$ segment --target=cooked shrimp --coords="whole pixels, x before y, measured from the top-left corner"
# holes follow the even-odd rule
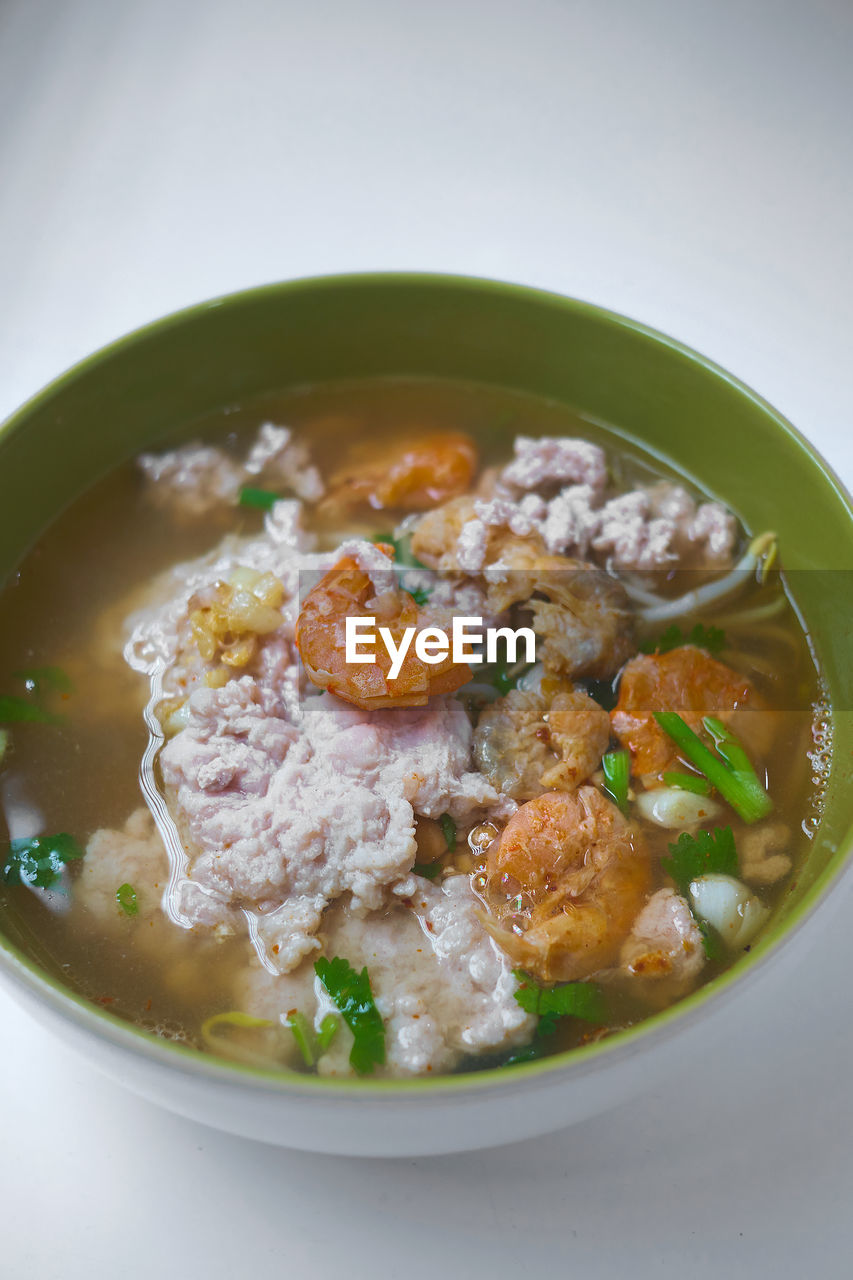
[[[493,920],[487,926],[501,947],[530,974],[544,982],[579,980],[614,963],[652,884],[649,857],[639,833],[610,801],[590,785],[573,792],[549,792],[524,804],[510,820],[499,839],[488,848],[484,889]]]
[[[626,665],[621,677],[618,702],[611,715],[613,730],[623,745],[631,751],[633,772],[638,775],[656,775],[669,768],[677,768],[679,759],[671,739],[658,725],[653,716],[654,711],[677,711],[694,730],[701,728],[703,716],[712,715],[728,722],[737,709],[754,702],[752,686],[748,680],[695,646],[686,645],[664,653],[637,656]]]
[[[296,644],[311,683],[330,691],[343,700],[365,709],[425,705],[432,696],[455,692],[472,677],[468,664],[455,664],[449,656],[437,664],[427,665],[417,657],[413,643],[407,649],[398,677],[390,679],[391,658],[385,645],[377,644],[374,661],[362,664],[346,663],[345,629],[347,616],[372,617],[378,626],[388,627],[397,647],[406,628],[419,626],[419,609],[413,597],[401,588],[393,588],[376,597],[372,579],[351,556],[343,557],[306,596],[296,623]],[[392,548],[380,544],[386,554],[392,554]]]
[[[427,510],[446,500],[462,494],[470,487],[477,465],[477,451],[471,438],[461,433],[437,432],[403,442],[395,447],[383,446],[382,457],[344,468],[332,477],[324,505],[345,509],[365,504],[374,509],[397,508],[413,511]]]

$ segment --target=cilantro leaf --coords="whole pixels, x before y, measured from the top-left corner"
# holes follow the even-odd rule
[[[385,1030],[383,1022],[374,1002],[367,967],[358,974],[347,960],[341,957],[330,959],[321,956],[314,964],[315,972],[354,1035],[354,1042],[350,1055],[350,1063],[359,1075],[366,1074],[385,1061]]]
[[[648,639],[642,642],[639,647],[642,652],[649,654],[667,652],[683,644],[684,636],[680,627],[672,623],[657,639]]]
[[[725,634],[722,629],[712,626],[706,628],[702,624],[696,623],[688,635],[688,643],[704,649],[712,655],[719,654],[725,646],[726,640]]]
[[[2,869],[2,882],[10,885],[29,884],[44,888],[50,888],[58,878],[64,865],[70,861],[82,858],[85,852],[73,837],[65,832],[50,836],[15,839],[1,847],[7,850]]]
[[[443,869],[441,861],[439,860],[431,863],[415,863],[412,868],[413,872],[418,875],[429,880],[434,880]]]
[[[509,1066],[537,1060],[544,1056],[547,1046],[539,1039],[524,1047],[517,1050],[507,1057],[501,1065],[505,1066]]]
[[[686,636],[676,624],[672,624],[655,640],[648,640],[639,646],[643,653],[665,653],[685,644],[690,644],[704,649],[712,655],[716,655],[725,647],[726,639],[724,630],[713,626],[707,627],[697,622]]]
[[[0,695],[0,723],[27,722],[35,722],[56,724],[61,723],[61,718],[39,706],[28,698],[6,695]]]
[[[280,498],[278,493],[264,489],[247,486],[241,489],[239,496],[239,505],[267,511],[271,509]]]
[[[426,604],[430,597],[431,591],[423,587],[416,587],[409,592],[417,605],[421,606]]]
[[[606,1020],[606,1003],[600,988],[589,982],[573,982],[549,988],[542,987],[522,971],[513,971],[520,984],[514,998],[525,1011],[538,1016],[537,1036],[546,1036],[553,1033],[560,1018],[575,1017],[592,1022],[602,1022]]]
[[[15,677],[24,681],[28,692],[38,694],[44,690],[51,690],[64,694],[71,694],[74,690],[74,684],[63,668],[53,665],[49,665],[18,671],[13,673]]]
[[[718,932],[708,922],[698,919],[693,912],[698,929],[702,937],[702,945],[707,959],[712,961],[721,959],[725,953],[723,942]]]
[[[457,841],[457,825],[451,816],[447,812],[439,818],[440,826],[449,852],[455,852]]]
[[[691,881],[702,875],[713,873],[737,876],[739,869],[738,860],[733,833],[731,827],[715,828],[713,833],[699,830],[695,835],[683,831],[677,842],[668,846],[670,855],[661,860],[662,868],[675,882],[680,892],[686,896]]]

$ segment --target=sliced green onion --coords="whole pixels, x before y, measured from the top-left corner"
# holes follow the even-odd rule
[[[310,1067],[314,1065],[315,1059],[313,1044],[313,1030],[308,1020],[302,1012],[297,1011],[287,1014],[287,1021],[306,1066]]]
[[[319,1057],[327,1051],[339,1028],[340,1020],[333,1014],[327,1014],[321,1021],[319,1031],[315,1034],[311,1021],[300,1011],[293,1011],[287,1015],[287,1021],[306,1066],[310,1067],[314,1065]]]
[[[124,883],[116,890],[116,899],[119,905],[127,916],[137,916],[139,909],[136,891],[130,883]]]
[[[492,682],[501,695],[505,695],[516,687],[516,680],[510,675],[505,663],[500,662],[497,666]]]
[[[279,499],[280,495],[274,492],[254,487],[243,487],[240,492],[239,499],[239,505],[262,510],[270,510]]]
[[[688,760],[703,774],[719,793],[746,822],[753,823],[766,816],[772,808],[772,802],[749,765],[749,773],[732,770],[721,757],[714,754],[699,738],[678,713],[672,712],[653,712],[655,720],[680,749]],[[740,744],[734,739],[744,758],[745,754]]]
[[[710,716],[705,716],[702,721],[707,732],[712,736],[717,752],[734,773],[745,773],[756,777],[753,767],[742,744],[725,724],[717,718]]]
[[[629,751],[621,750],[607,752],[602,758],[602,768],[604,773],[606,788],[614,801],[623,813],[627,813],[628,807],[628,795],[631,766]]]
[[[749,794],[761,817],[766,816],[772,809],[772,802],[756,772],[743,745],[733,732],[721,720],[707,715],[703,720],[704,727],[714,740],[716,749],[734,776]]]
[[[448,851],[452,853],[455,851],[457,840],[457,826],[450,814],[444,813],[439,820],[442,832],[444,836]]]
[[[317,1041],[318,1057],[327,1051],[335,1037],[339,1028],[340,1020],[333,1014],[328,1014],[322,1019],[317,1036]]]
[[[665,771],[662,776],[664,783],[668,786],[674,787],[700,795],[708,795],[712,788],[707,779],[699,775],[678,771]]]

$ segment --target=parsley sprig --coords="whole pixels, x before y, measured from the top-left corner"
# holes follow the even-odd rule
[[[376,1066],[385,1063],[385,1030],[383,1022],[374,1002],[367,967],[358,973],[347,960],[341,957],[330,959],[321,956],[314,964],[315,972],[352,1032],[354,1040],[349,1059],[352,1066],[359,1075],[368,1074]]]
[[[728,826],[710,831],[697,831],[694,835],[683,831],[677,841],[668,845],[670,856],[661,859],[661,867],[675,882],[682,895],[687,896],[690,884],[694,879],[707,874],[723,874],[737,877],[739,870],[738,858],[732,828]]]
[[[62,717],[51,712],[26,698],[13,695],[0,695],[0,723],[19,723],[28,722],[37,723],[58,724],[62,723]]]
[[[267,511],[271,510],[281,495],[272,491],[250,486],[246,486],[241,489],[238,501],[240,506]]]
[[[572,1017],[595,1023],[606,1021],[606,1003],[600,988],[589,982],[572,982],[552,987],[542,987],[523,971],[518,970],[513,973],[520,983],[514,998],[524,1010],[538,1017],[537,1036],[547,1036],[553,1034],[561,1018]]]
[[[43,888],[49,888],[57,881],[65,864],[83,857],[85,852],[72,835],[59,833],[55,835],[15,839],[0,848],[0,857],[5,847],[6,854],[2,866],[2,882],[9,885],[28,884]]]
[[[443,813],[439,820],[440,825],[448,851],[452,853],[455,851],[457,842],[457,827],[456,823],[449,813]]]
[[[701,876],[712,874],[722,874],[736,877],[739,873],[739,862],[733,833],[731,827],[715,828],[713,832],[699,831],[694,834],[683,832],[675,843],[669,843],[669,856],[661,859],[661,867],[674,881],[680,893],[689,902],[689,887],[691,882]],[[719,959],[723,952],[719,934],[705,921],[697,919],[706,956],[711,960]]]
[[[726,638],[723,630],[713,626],[707,627],[697,622],[686,635],[678,625],[672,624],[656,639],[645,640],[639,647],[641,651],[648,654],[668,652],[685,644],[690,644],[704,649],[713,656],[719,654],[725,646]]]
[[[63,668],[55,665],[46,665],[18,671],[14,673],[15,677],[23,681],[28,692],[38,695],[46,691],[53,691],[62,694],[71,694],[74,690],[74,684]]]
[[[61,724],[64,718],[44,705],[44,698],[50,694],[69,695],[75,687],[66,672],[59,666],[43,666],[14,672],[14,677],[23,683],[28,696],[9,694],[0,694],[0,724],[17,723],[36,723]]]
[[[412,869],[414,873],[430,881],[436,879],[443,869],[443,864],[439,859],[431,863],[415,863]]]

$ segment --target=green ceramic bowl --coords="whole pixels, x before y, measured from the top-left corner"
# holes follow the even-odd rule
[[[510,387],[567,403],[586,416],[610,424],[669,460],[732,508],[750,529],[776,529],[797,604],[812,635],[834,710],[834,761],[826,808],[803,869],[751,954],[684,1002],[621,1035],[571,1054],[520,1067],[427,1081],[350,1083],[290,1078],[222,1063],[139,1032],[59,987],[0,935],[0,969],[26,1004],[89,1057],[145,1094],[189,1115],[252,1136],[317,1150],[408,1154],[481,1146],[527,1136],[592,1113],[642,1087],[652,1058],[666,1058],[677,1032],[683,1041],[726,1003],[720,998],[762,967],[836,882],[853,845],[853,724],[849,667],[853,646],[853,509],[840,482],[791,425],[745,386],[697,354],[633,321],[563,297],[481,280],[421,275],[328,277],[276,285],[219,299],[162,320],[97,353],[49,386],[0,428],[0,580],[4,580],[53,516],[114,465],[199,417],[263,392],[301,384],[379,375],[437,376]]]

